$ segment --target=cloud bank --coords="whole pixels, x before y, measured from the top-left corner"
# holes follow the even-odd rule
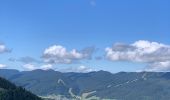
[[[29,71],[37,69],[37,67],[33,64],[24,64],[23,67],[24,69]]]
[[[6,68],[7,66],[8,65],[2,64],[0,64],[0,69]]]
[[[112,61],[124,61],[139,62],[146,63],[148,64],[146,70],[151,71],[162,71],[169,70],[170,72],[170,62],[169,64],[170,58],[170,45],[167,45],[155,42],[152,42],[144,40],[140,40],[131,44],[127,44],[117,43],[112,46],[114,47],[109,47],[105,49],[106,53],[106,58]]]
[[[53,69],[53,65],[49,64],[44,64],[46,65],[43,65],[39,68],[45,70]]]
[[[38,68],[36,64],[29,63],[27,64],[22,65],[23,68],[28,71],[39,69],[46,70],[53,69],[53,65],[49,64],[43,64],[39,67]]]
[[[73,72],[82,73],[86,73],[94,71],[92,68],[85,66],[82,65],[78,67],[71,67],[64,69],[61,70],[61,72]]]
[[[45,62],[50,63],[60,63],[69,64],[75,62],[73,61],[77,61],[85,59],[90,59],[93,52],[94,52],[94,48],[93,47],[89,47],[84,49],[80,51],[76,50],[77,49],[73,49],[70,51],[66,51],[68,50],[64,47],[60,45],[55,45],[51,46],[47,48],[44,50],[42,58],[43,58]]]

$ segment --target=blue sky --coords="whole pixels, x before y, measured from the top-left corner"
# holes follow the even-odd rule
[[[154,63],[158,63],[162,62],[162,60],[158,62],[154,61],[152,64],[140,57],[143,61],[132,61],[126,58],[115,59],[111,59],[105,56],[107,53],[105,49],[108,47],[112,47],[115,43],[123,43],[131,46],[134,43],[140,40],[146,41],[152,45],[152,42],[155,42],[159,44],[164,44],[168,46],[170,45],[170,11],[169,0],[137,0],[109,0],[105,1],[101,0],[64,0],[60,1],[56,0],[7,0],[3,1],[0,1],[0,43],[9,49],[12,49],[11,52],[6,52],[0,53],[0,64],[6,65],[6,68],[10,68],[22,70],[26,70],[23,66],[30,64],[34,67],[40,68],[40,66],[52,64],[52,68],[59,70],[76,70],[72,67],[76,67],[83,66],[88,68],[86,69],[101,70],[105,70],[113,72],[126,71],[136,71],[141,70],[147,66],[154,65]],[[53,45],[59,46],[59,45],[66,49],[67,49],[68,54],[75,48],[78,54],[82,52],[78,52],[85,48],[91,48],[96,49],[88,56],[92,56],[91,60],[86,57],[74,58],[69,58],[74,62],[68,63],[62,63],[57,61],[54,63],[50,63],[46,61],[48,59],[42,57],[45,49],[50,49]],[[20,60],[25,57],[25,58],[32,58],[37,61],[28,62],[24,62]],[[55,60],[53,59],[59,56],[54,54],[53,58],[47,58]],[[103,58],[99,60],[95,60],[96,57]],[[10,61],[11,57],[14,61]],[[163,46],[157,45],[161,48]],[[169,69],[170,65],[167,65]],[[169,46],[167,49],[169,50]]]

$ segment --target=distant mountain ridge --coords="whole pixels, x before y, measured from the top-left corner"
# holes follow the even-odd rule
[[[66,97],[67,98],[75,98],[79,100],[81,98],[99,97],[101,99],[124,100],[168,100],[170,97],[170,72],[121,72],[113,74],[113,73],[108,72],[104,71],[100,71],[85,73],[76,73],[72,72],[66,73],[62,73],[57,71],[51,70],[40,70],[26,71],[20,72],[16,70],[11,70],[1,69],[0,72],[0,76],[5,78],[11,81],[20,86],[22,86],[34,93],[41,96],[57,95],[61,95]]]

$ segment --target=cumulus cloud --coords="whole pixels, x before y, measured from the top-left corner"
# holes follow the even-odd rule
[[[88,67],[81,65],[83,66],[75,67],[70,67],[66,69],[63,69],[60,71],[65,72],[73,72],[82,73],[86,73],[94,71],[94,70]]]
[[[24,69],[25,70],[30,71],[38,69],[46,70],[53,69],[53,65],[52,64],[48,64],[40,65],[38,68],[36,64],[27,63],[29,64],[25,64],[22,66]]]
[[[39,68],[45,70],[52,69],[53,69],[53,68],[52,64],[47,64],[43,65]]]
[[[0,69],[6,68],[7,66],[8,65],[2,64],[0,64]]]
[[[112,61],[126,61],[139,62],[148,63],[148,67],[153,69],[154,68],[159,69],[156,67],[161,67],[160,70],[168,69],[166,68],[170,66],[165,65],[167,66],[166,67],[162,65],[164,61],[164,63],[170,60],[170,45],[166,45],[161,43],[147,41],[145,40],[140,40],[131,44],[127,44],[117,43],[112,46],[114,47],[109,47],[105,49],[106,53],[106,58]]]
[[[61,63],[68,64],[73,62],[76,61],[84,59],[88,59],[91,58],[92,53],[94,52],[93,48],[86,48],[81,51],[79,51],[75,49],[74,49],[70,51],[66,51],[68,50],[64,47],[60,45],[54,45],[52,46],[51,46],[44,50],[42,58],[43,58],[45,62],[52,63]]]
[[[37,66],[36,68],[34,64],[24,64],[23,67],[25,70],[29,70],[28,71],[37,69]]]
[[[143,70],[148,71],[153,71],[157,72],[162,71],[170,71],[170,61],[166,61],[164,62],[156,62],[148,64],[146,68]]]
[[[11,50],[7,48],[4,44],[0,43],[0,55],[2,53],[11,52]]]

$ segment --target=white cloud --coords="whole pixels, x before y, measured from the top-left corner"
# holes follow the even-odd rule
[[[153,71],[157,72],[162,71],[170,71],[170,61],[167,61],[163,62],[155,62],[148,65],[144,70],[149,71]]]
[[[23,67],[25,70],[30,70],[28,71],[33,70],[37,69],[34,64],[24,64]]]
[[[8,65],[2,64],[0,64],[0,69],[6,68],[7,66]]]
[[[41,67],[36,67],[36,65],[35,64],[27,63],[29,64],[24,64],[23,67],[25,70],[30,71],[38,69],[46,70],[51,69],[53,69],[53,66],[50,64],[46,64],[39,66]]]
[[[65,72],[75,72],[82,73],[86,73],[94,71],[93,69],[82,65],[83,66],[75,67],[70,67],[66,69],[63,69],[60,71]]]
[[[70,50],[72,51],[67,51],[66,48],[60,45],[53,45],[46,49],[45,50],[43,54],[43,58],[45,62],[52,63],[63,63],[68,64],[73,62],[74,61],[85,59],[89,59],[87,58],[91,57],[92,54],[94,50],[91,48],[87,48],[84,50],[78,52],[76,49]]]
[[[54,67],[50,64],[45,64],[47,65],[43,65],[39,68],[45,70],[52,69]]]
[[[109,47],[105,49],[106,53],[106,58],[112,61],[126,61],[139,62],[148,63],[149,68],[154,68],[158,69],[157,67],[159,67],[159,71],[160,70],[168,69],[167,67],[170,67],[170,66],[166,66],[166,67],[163,65],[163,62],[166,62],[170,60],[170,45],[161,44],[161,43],[147,41],[143,40],[139,40],[131,44],[124,44],[120,43],[114,44],[111,48]],[[158,64],[160,65],[158,66],[155,65]]]
[[[139,41],[138,41],[134,43],[129,45],[123,44],[116,44],[111,48],[107,48],[105,49],[106,53],[106,57],[110,60],[114,61],[121,60],[131,61],[142,62],[150,62],[161,61],[170,60],[170,46],[168,45],[161,44],[156,42],[152,42],[141,40]]]
[[[9,48],[8,50],[7,47],[5,45],[0,43],[0,53],[10,52]]]

